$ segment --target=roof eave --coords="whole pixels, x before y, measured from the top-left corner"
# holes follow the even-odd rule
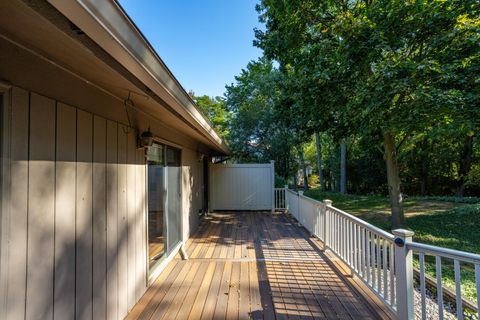
[[[114,1],[74,0],[67,1],[63,0],[47,0],[52,5],[86,34],[149,88],[153,92],[169,104],[176,112],[197,129],[213,143],[219,152],[229,155],[229,150],[223,139],[219,136],[197,108],[192,100],[139,30],[119,5]]]

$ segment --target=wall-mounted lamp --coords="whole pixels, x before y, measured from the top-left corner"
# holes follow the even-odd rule
[[[153,145],[153,135],[151,131],[150,130],[150,126],[147,131],[142,132],[139,141],[140,148],[147,148]]]

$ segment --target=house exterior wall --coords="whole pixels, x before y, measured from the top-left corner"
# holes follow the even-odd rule
[[[197,152],[186,148],[182,152],[182,187],[183,193],[182,193],[183,223],[183,239],[185,240],[189,238],[190,234],[194,232],[198,226],[199,222],[200,212],[203,208],[204,181],[202,161],[200,160]]]
[[[8,92],[6,111],[9,126],[6,130],[9,156],[2,172],[3,181],[9,177],[2,191],[1,233],[0,302],[0,319],[38,318],[71,319],[122,319],[146,290],[148,277],[146,211],[147,197],[144,149],[136,150],[136,130],[108,118],[89,112],[85,105],[81,109],[31,91],[14,86]],[[182,202],[183,240],[198,226],[198,211],[202,208],[203,190],[202,168],[196,151],[182,146]]]

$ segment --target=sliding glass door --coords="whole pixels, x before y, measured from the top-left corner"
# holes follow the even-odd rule
[[[150,271],[156,264],[156,263],[171,252],[181,240],[181,183],[180,150],[160,144],[155,144],[149,148],[147,153],[148,189],[148,254]]]

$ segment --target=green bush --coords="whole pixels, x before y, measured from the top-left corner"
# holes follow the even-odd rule
[[[275,188],[283,188],[286,184],[287,186],[288,182],[285,178],[280,176],[277,174],[275,174]]]

